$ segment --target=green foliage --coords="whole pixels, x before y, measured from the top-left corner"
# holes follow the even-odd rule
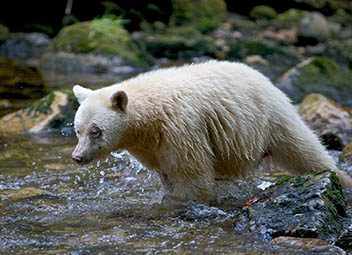
[[[256,6],[251,10],[250,14],[250,18],[251,17],[255,19],[273,19],[277,16],[277,12],[272,7],[264,5],[258,5],[260,6]]]
[[[50,25],[35,23],[34,24],[30,24],[29,26],[30,28],[38,31],[42,33],[44,33],[48,35],[52,35],[54,34],[54,30]]]
[[[225,19],[227,10],[225,1],[221,0],[197,0],[193,1],[183,0],[172,0],[173,12],[170,22],[171,25],[178,26],[193,24],[198,29],[203,32],[206,32],[211,30],[218,26]]]
[[[173,59],[188,59],[197,56],[212,55],[216,49],[213,39],[209,36],[203,34],[198,30],[191,26],[183,26],[181,27],[170,27],[165,30],[159,32],[152,35],[154,39],[146,43],[147,51],[151,53],[154,57],[167,57]]]
[[[142,66],[148,64],[144,55],[130,37],[129,33],[125,30],[121,24],[123,21],[119,19],[113,19],[109,17],[102,17],[104,18],[95,19],[89,22],[82,22],[63,28],[53,40],[50,49],[56,51],[61,51],[77,53],[93,53],[107,55],[117,55],[134,64]]]
[[[5,26],[1,24],[0,25],[0,42],[4,41],[8,38],[10,33],[9,34],[9,29]]]
[[[304,15],[304,11],[292,8],[282,13],[278,14],[274,21],[274,24],[279,27],[282,28],[290,28],[298,25],[299,21],[303,18]]]
[[[339,67],[337,63],[330,59],[325,57],[315,57],[310,64],[305,66],[300,69],[300,75],[294,80],[294,84],[298,86],[307,93],[312,91],[305,91],[310,89],[307,85],[312,84],[318,84],[322,87],[324,86],[328,86],[337,88],[340,92],[341,96],[349,97],[351,91],[350,87],[352,78],[352,73],[343,69]]]

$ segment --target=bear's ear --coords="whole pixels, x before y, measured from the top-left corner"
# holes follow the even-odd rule
[[[89,89],[83,87],[79,85],[74,85],[73,90],[73,92],[77,99],[80,104],[83,102],[92,91],[93,90]]]
[[[127,94],[123,91],[117,91],[110,97],[110,101],[112,108],[125,112],[128,102],[128,98]]]

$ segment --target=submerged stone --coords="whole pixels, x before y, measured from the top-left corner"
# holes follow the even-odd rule
[[[236,231],[242,231],[246,230],[257,233],[259,236],[270,239],[281,236],[287,236],[307,238],[319,238],[324,240],[333,241],[342,233],[343,227],[342,221],[346,215],[346,201],[342,192],[341,186],[336,174],[328,171],[305,176],[289,177],[283,179],[264,191],[260,196],[258,200],[247,206],[245,206],[235,226]]]
[[[48,195],[50,195],[50,193],[44,190],[32,187],[25,187],[27,188],[23,188],[16,190],[4,190],[1,195],[1,196],[5,196],[6,198],[11,200],[13,201],[25,199],[30,198],[38,197]]]
[[[291,249],[298,248],[304,251],[309,251],[315,254],[317,253],[320,254],[341,255],[345,255],[346,253],[345,251],[340,248],[333,245],[326,241],[320,239],[312,238],[307,238],[287,237],[281,236],[272,240],[270,243],[274,245],[279,245],[288,249]]]

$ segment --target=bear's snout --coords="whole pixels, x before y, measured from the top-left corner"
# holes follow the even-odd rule
[[[72,156],[72,158],[76,163],[81,164],[83,163],[83,157],[80,155],[73,153]]]

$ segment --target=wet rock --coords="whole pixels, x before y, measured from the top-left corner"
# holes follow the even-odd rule
[[[290,249],[299,248],[300,250],[309,251],[313,253],[318,253],[336,255],[342,255],[346,254],[346,252],[340,248],[333,245],[332,245],[326,241],[320,239],[310,238],[301,238],[284,236],[280,236],[270,241],[271,244],[276,245]]]
[[[339,157],[339,160],[342,162],[352,164],[352,143],[347,144],[343,149],[342,152]]]
[[[226,3],[222,0],[199,0],[195,1],[181,0],[172,0],[173,13],[170,19],[170,26],[194,26],[198,30],[202,32],[206,32],[213,29],[217,27],[224,21],[227,14]]]
[[[346,227],[344,232],[338,239],[335,243],[335,245],[336,245],[349,251],[352,251],[352,223],[350,220],[349,226]]]
[[[288,71],[280,78],[276,84],[278,88],[284,91],[292,99],[294,103],[299,103],[306,94],[313,93],[321,93],[344,105],[351,106],[352,104],[352,98],[348,95],[352,95],[352,72],[346,70],[341,67],[334,61],[325,57],[312,57],[303,61],[293,68]]]
[[[142,68],[146,68],[152,61],[151,57],[139,48],[131,38],[129,34],[117,20],[106,18],[101,18],[90,21],[77,23],[63,28],[59,33],[52,41],[50,45],[41,58],[41,70],[54,70],[62,73],[77,72],[87,72],[108,73],[110,72],[123,73],[134,71],[136,67]]]
[[[299,24],[298,31],[298,35],[299,43],[302,44],[311,44],[309,43],[315,44],[320,41],[324,41],[329,37],[330,33],[329,27],[328,23],[326,19],[321,13],[315,12],[306,12]]]
[[[250,17],[254,18],[255,19],[273,19],[277,16],[277,12],[272,7],[264,5],[257,5],[259,6],[255,6],[250,12]]]
[[[52,92],[29,107],[4,116],[0,120],[0,133],[5,134],[37,133],[41,133],[53,130],[59,130],[72,124],[75,110],[78,108],[78,104],[71,91],[55,91]]]
[[[328,149],[338,150],[342,150],[343,146],[352,141],[352,110],[344,107],[327,98],[320,94],[310,94],[305,97],[299,107],[299,112],[303,119],[314,129],[319,133]]]
[[[10,35],[10,36],[0,47],[0,55],[4,57],[17,63],[24,64],[30,66],[38,66],[40,57],[44,51],[48,46],[50,42],[50,38],[46,34],[38,33],[15,33]]]
[[[133,36],[137,40],[143,45],[145,46],[146,50],[156,58],[162,58],[175,59],[188,60],[196,57],[209,56],[213,56],[217,49],[214,41],[210,36],[203,34],[192,26],[182,26],[180,27],[170,27],[163,30],[158,30],[150,32],[135,33]]]
[[[0,196],[4,197],[13,201],[26,199],[29,198],[39,197],[47,195],[50,193],[44,190],[32,187],[25,187],[27,188],[23,188],[16,190],[5,190],[1,192]]]
[[[273,238],[281,236],[287,236],[307,238],[319,238],[324,240],[333,241],[342,233],[343,227],[343,220],[346,215],[346,202],[342,192],[340,183],[335,173],[325,171],[314,175],[294,177],[288,177],[283,178],[260,194],[259,199],[251,204],[244,207],[235,226],[236,231],[243,231],[245,230],[257,233],[260,236],[266,238]]]
[[[7,39],[8,39],[9,35],[10,35],[9,30],[7,27],[2,24],[0,24],[0,43],[1,43]]]

